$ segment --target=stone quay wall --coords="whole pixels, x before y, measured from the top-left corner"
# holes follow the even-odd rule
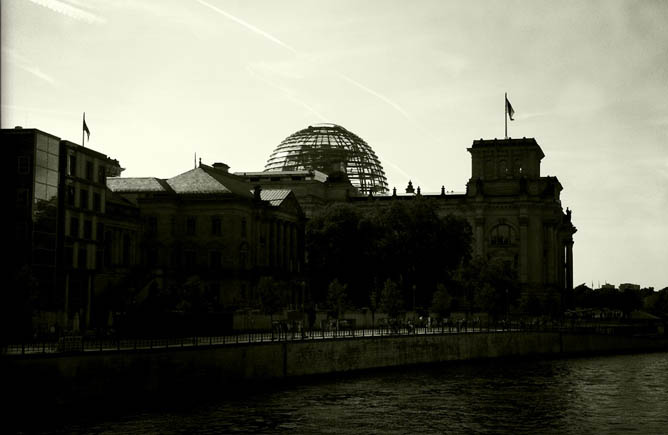
[[[311,375],[317,375],[387,367],[504,357],[522,357],[529,356],[550,357],[591,354],[656,351],[668,351],[668,339],[545,332],[479,332],[481,333],[346,338],[228,345],[199,348],[180,348],[110,352],[94,352],[68,355],[4,356],[0,359],[0,376],[6,397],[14,397],[15,405],[33,403],[35,398],[58,405],[84,400],[104,399],[119,400],[148,393],[201,392],[206,390],[224,392],[249,383]]]

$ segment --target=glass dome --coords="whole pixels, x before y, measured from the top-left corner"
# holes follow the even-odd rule
[[[270,156],[265,166],[265,171],[294,171],[315,169],[330,174],[344,169],[350,182],[363,194],[384,194],[388,191],[386,176],[379,160],[372,148],[360,137],[340,126],[333,124],[318,124],[299,131],[291,135],[281,142]]]

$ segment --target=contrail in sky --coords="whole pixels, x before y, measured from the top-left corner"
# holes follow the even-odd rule
[[[249,64],[246,68],[250,74],[266,84],[279,90],[285,94],[290,100],[300,105],[306,109],[314,115],[323,122],[327,122],[328,120],[314,108],[302,100],[295,96],[293,92],[273,82],[254,71],[254,70]]]
[[[27,58],[19,53],[17,50],[10,48],[2,47],[1,51],[4,58],[18,67],[40,79],[47,82],[52,85],[56,85],[56,81],[49,75],[43,72]]]
[[[290,51],[295,54],[299,54],[296,49],[281,41],[277,38],[266,32],[237,17],[222,10],[202,0],[196,0],[201,4],[209,8],[231,20],[254,32]]]
[[[267,39],[297,55],[301,55],[299,51],[293,47],[287,44],[270,34],[237,17],[214,6],[203,0],[196,0],[201,4],[209,8],[231,20],[239,24],[257,34],[262,36]],[[336,72],[336,76],[358,88],[372,95],[387,104],[408,119],[412,121],[411,116],[396,103],[385,96],[341,73]]]
[[[29,0],[32,2],[73,19],[90,23],[105,23],[106,20],[91,13],[67,3],[59,0]]]
[[[410,120],[411,118],[408,113],[401,108],[398,104],[381,94],[373,90],[349,77],[341,73],[335,74],[342,79],[353,85],[374,96],[389,105],[402,114],[402,115]]]

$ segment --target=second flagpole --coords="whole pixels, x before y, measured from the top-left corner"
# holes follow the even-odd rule
[[[507,93],[504,93],[504,112],[505,132],[505,139],[508,139],[507,127],[508,111],[507,97]]]

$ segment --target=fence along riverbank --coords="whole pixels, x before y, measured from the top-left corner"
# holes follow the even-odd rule
[[[37,398],[48,398],[49,403],[59,408],[68,407],[85,402],[89,405],[141,400],[148,397],[172,398],[177,401],[192,394],[218,394],[246,384],[304,376],[452,361],[462,361],[501,357],[556,357],[570,355],[656,351],[668,351],[668,340],[664,337],[653,337],[601,334],[563,330],[558,331],[508,330],[481,327],[475,329],[471,327],[460,331],[404,329],[398,332],[373,330],[324,333],[304,337],[287,335],[271,340],[271,336],[248,335],[245,343],[240,334],[230,341],[225,337],[225,344],[206,343],[198,337],[190,347],[185,341],[144,348],[134,343],[132,349],[101,350],[29,355],[1,355],[0,360],[0,377],[6,397],[12,397],[11,407],[19,411],[41,406]]]
[[[460,321],[446,323],[431,327],[416,327],[409,323],[400,325],[371,328],[326,328],[308,330],[284,323],[276,323],[276,327],[269,331],[250,331],[227,335],[162,338],[101,338],[78,336],[65,336],[56,341],[37,341],[1,346],[0,354],[9,356],[26,355],[49,355],[70,353],[124,351],[184,348],[199,348],[217,346],[286,341],[305,341],[333,339],[451,334],[514,332],[538,332],[589,333],[620,336],[646,335],[662,335],[664,330],[651,325],[571,321],[564,322],[548,321],[539,322],[533,321],[495,322]]]

